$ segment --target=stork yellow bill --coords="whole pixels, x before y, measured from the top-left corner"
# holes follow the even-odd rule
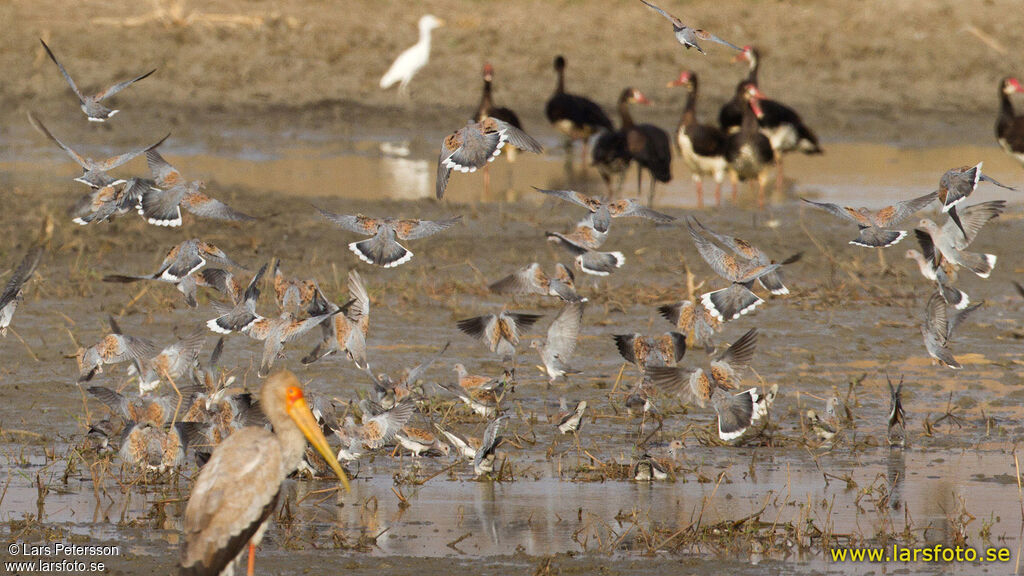
[[[185,538],[181,556],[182,574],[232,574],[234,563],[249,544],[248,574],[253,574],[254,550],[262,537],[266,522],[276,507],[283,481],[301,464],[307,441],[316,449],[335,472],[347,491],[351,489],[346,475],[332,453],[305,399],[302,386],[291,372],[281,371],[270,376],[260,390],[260,405],[273,427],[273,432],[261,427],[245,427],[235,432],[216,448],[195,482],[184,517]]]

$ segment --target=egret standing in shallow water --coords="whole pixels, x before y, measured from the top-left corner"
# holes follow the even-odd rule
[[[245,427],[235,432],[217,447],[196,480],[186,510],[184,520],[185,541],[181,555],[182,574],[232,574],[234,563],[249,543],[248,575],[253,575],[255,547],[263,536],[266,521],[276,508],[282,484],[289,474],[296,470],[303,458],[307,439],[321,454],[348,490],[349,486],[347,478],[331,451],[305,400],[301,384],[291,372],[283,371],[270,376],[260,389],[260,405],[273,427],[273,432],[261,427]]]
[[[419,39],[417,43],[400,54],[380,80],[380,89],[387,89],[399,81],[399,93],[408,98],[408,85],[412,78],[428,63],[431,44],[431,31],[445,24],[443,20],[429,14],[421,17],[418,24],[419,32]]]

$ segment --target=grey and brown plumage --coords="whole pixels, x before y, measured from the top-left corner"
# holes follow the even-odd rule
[[[705,226],[694,218],[693,220],[703,233],[710,237],[723,246],[731,250],[739,257],[751,263],[762,266],[770,266],[776,263],[763,250],[739,238],[716,232]],[[759,284],[774,295],[785,295],[789,293],[789,289],[784,285],[780,269],[763,274],[757,278]],[[780,263],[780,267],[799,261],[802,256],[802,251],[789,257]]]
[[[228,272],[213,273],[208,276],[203,274],[201,279],[191,278],[210,262],[237,268],[242,268],[228,257],[225,252],[213,244],[197,239],[190,239],[172,247],[167,253],[157,271],[151,275],[108,275],[103,278],[103,282],[130,283],[147,280],[153,280],[173,284],[185,297],[186,303],[191,307],[198,305],[195,298],[198,285],[213,287],[222,292],[231,292],[233,287],[230,278],[221,277]]]
[[[276,303],[280,311],[289,311],[296,314],[303,313],[310,315],[316,315],[324,312],[330,304],[320,289],[317,280],[310,278],[304,279],[288,277],[281,268],[281,260],[277,259],[274,264],[272,280]]]
[[[678,18],[670,14],[659,7],[645,0],[640,1],[654,11],[660,14],[672,23],[674,35],[677,41],[687,49],[693,48],[702,54],[706,54],[697,41],[702,40],[707,40],[715,42],[731,48],[738,51],[742,51],[741,48],[711,33],[701,29],[693,29],[686,25]]]
[[[39,264],[44,250],[42,244],[29,249],[21,261],[12,273],[0,295],[0,336],[5,337],[17,308],[24,297],[24,287],[31,278]]]
[[[960,267],[966,267],[982,278],[988,278],[996,263],[997,255],[969,252],[965,249],[972,243],[982,228],[989,222],[1000,215],[1006,209],[1006,201],[996,200],[972,205],[963,209],[959,214],[960,225],[950,218],[940,227],[930,219],[921,219],[915,233],[922,250],[923,257],[930,262],[933,270],[948,264],[955,270]]]
[[[456,373],[458,384],[464,391],[469,392],[477,390],[492,390],[503,383],[500,379],[482,375],[475,374],[471,374],[462,363],[457,363],[452,366],[452,370]]]
[[[734,253],[727,252],[712,241],[705,229],[695,218],[690,217],[687,222],[687,227],[701,256],[718,275],[732,283],[730,287],[702,294],[701,301],[705,308],[718,319],[723,322],[735,319],[750,312],[764,301],[751,290],[754,282],[763,276],[777,270],[782,264],[765,264],[755,260],[751,260]]]
[[[116,94],[131,85],[153,74],[157,69],[151,70],[139,76],[110,86],[93,95],[87,95],[82,93],[64,67],[57,59],[46,43],[40,38],[41,43],[50,59],[57,65],[61,73],[79,100],[81,108],[90,122],[103,122],[117,114],[119,110],[110,109],[103,105],[102,101]]]
[[[493,472],[494,468],[495,456],[497,447],[501,444],[502,438],[500,435],[501,429],[510,416],[505,415],[497,417],[489,422],[486,428],[479,447],[475,452],[473,459],[473,465],[475,476],[479,476]]]
[[[592,215],[587,223],[597,232],[603,234],[608,232],[612,218],[625,217],[638,217],[653,221],[660,224],[667,224],[676,220],[674,217],[654,210],[642,205],[638,199],[624,199],[616,201],[607,201],[572,190],[548,190],[534,187],[538,192],[576,204],[589,210]]]
[[[466,436],[435,423],[434,426],[436,430],[444,436],[447,441],[455,450],[457,456],[471,460],[475,459],[478,451],[482,443],[482,438]]]
[[[407,398],[411,397],[415,392],[421,390],[419,383],[432,365],[444,355],[451,343],[447,341],[439,351],[429,358],[413,367],[405,369],[397,381],[383,373],[374,376],[371,368],[367,366],[365,370],[373,381],[373,393],[375,401],[383,407],[388,408]]]
[[[194,483],[185,512],[183,525],[184,535],[181,556],[181,574],[186,575],[223,574],[249,545],[251,555],[262,534],[264,525],[275,509],[282,483],[300,464],[308,440],[327,462],[348,490],[348,480],[329,447],[306,403],[302,386],[290,372],[278,372],[266,380],[260,390],[260,405],[273,427],[273,432],[261,427],[246,427],[235,432],[216,448]]]
[[[134,178],[124,181],[118,181],[102,187],[93,189],[85,195],[69,210],[73,222],[80,225],[105,222],[116,216],[136,211],[139,203],[145,191],[150,187],[148,183],[141,179]]]
[[[952,369],[961,369],[962,365],[956,360],[949,345],[955,331],[967,316],[982,306],[984,301],[972,304],[962,310],[955,310],[950,307],[940,293],[936,292],[930,298],[926,306],[924,320],[921,330],[927,352],[940,363]]]
[[[76,356],[79,370],[78,383],[91,380],[96,374],[103,372],[103,365],[115,364],[128,361],[139,361],[155,356],[159,351],[153,343],[148,339],[116,333],[112,333],[105,336],[98,342],[90,347],[79,350]]]
[[[281,354],[284,344],[298,338],[335,315],[344,312],[343,308],[336,307],[332,310],[316,316],[300,319],[287,312],[276,318],[269,318],[259,317],[241,331],[253,339],[264,342],[264,349],[260,367],[257,374],[261,377],[267,376],[277,357]]]
[[[524,294],[535,294],[558,297],[567,302],[578,302],[588,300],[579,296],[575,290],[575,277],[571,270],[560,263],[556,263],[554,275],[548,276],[538,263],[534,262],[499,280],[489,285],[489,290],[494,293],[519,295]]]
[[[549,384],[560,378],[564,378],[568,375],[580,373],[572,368],[569,361],[575,351],[582,326],[582,318],[585,307],[585,302],[569,302],[564,305],[562,309],[550,325],[545,339],[531,341],[531,348],[537,349],[540,355],[543,366],[543,370],[549,380]]]
[[[607,232],[601,232],[593,225],[593,214],[589,214],[576,224],[572,232],[567,233],[545,232],[546,237],[549,241],[560,245],[575,257],[574,261],[577,268],[585,273],[601,276],[607,276],[625,264],[625,258],[621,252],[601,252],[596,249],[603,244],[607,236]]]
[[[139,213],[151,224],[163,227],[176,227],[182,225],[182,208],[196,216],[225,221],[252,221],[256,218],[236,210],[203,192],[205,181],[186,181],[180,171],[164,159],[155,149],[151,148],[146,151],[147,162],[156,186],[145,191],[139,204]]]
[[[670,467],[664,462],[657,458],[655,458],[645,452],[636,459],[630,466],[629,476],[633,481],[642,482],[660,481],[668,479],[670,475]]]
[[[367,240],[349,243],[348,248],[363,262],[389,268],[406,263],[413,257],[413,253],[397,242],[397,240],[414,240],[434,235],[447,229],[461,221],[462,216],[436,221],[412,219],[382,218],[372,218],[361,214],[353,215],[336,214],[317,208],[323,217],[344,229],[372,237]]]
[[[507,371],[502,379],[490,381],[485,385],[474,388],[467,388],[442,382],[437,385],[457,397],[475,413],[486,418],[490,418],[498,414],[500,401],[504,397],[509,385],[509,374]]]
[[[362,424],[356,425],[352,417],[346,418],[345,427],[332,429],[344,444],[338,454],[338,460],[356,460],[364,456],[366,452],[376,450],[391,442],[412,417],[416,409],[414,404],[407,400],[399,402],[387,409],[372,401],[364,400],[359,403]]]
[[[166,425],[157,425],[147,422],[127,422],[121,437],[121,444],[118,454],[122,462],[141,469],[162,472],[176,469],[185,464],[186,452],[189,446],[203,441],[202,431],[205,425],[197,422],[177,422]]]
[[[161,427],[171,421],[175,409],[176,401],[167,396],[155,396],[130,398],[104,386],[91,386],[85,390],[105,405],[125,423],[146,423]]]
[[[1012,187],[1003,185],[990,177],[982,173],[982,161],[974,166],[964,166],[947,170],[940,179],[939,187],[937,191],[938,199],[942,206],[942,212],[948,213],[950,218],[965,236],[968,234],[957,213],[956,206],[965,200],[971,195],[981,181],[986,181],[1008,190],[1017,190]]]
[[[31,125],[65,151],[83,170],[83,174],[73,179],[96,189],[102,188],[125,182],[121,179],[116,179],[108,175],[107,172],[124,164],[136,157],[151,151],[164,142],[171,134],[164,136],[161,140],[149,147],[128,152],[100,160],[96,160],[82,155],[56,138],[31,111],[28,115]]]
[[[302,364],[311,364],[330,354],[342,352],[362,370],[368,367],[366,347],[370,320],[371,306],[370,298],[360,275],[354,270],[350,270],[348,276],[348,290],[350,302],[343,313],[336,314],[328,321],[321,324],[322,339],[313,350],[302,359]],[[328,310],[335,305],[328,303]]]
[[[588,404],[586,400],[580,400],[572,410],[564,410],[555,417],[554,427],[559,430],[562,434],[572,434],[576,435],[581,431],[584,422],[584,418]]]
[[[617,334],[613,336],[617,348],[622,358],[638,367],[642,372],[646,372],[649,367],[660,366],[675,366],[685,355],[687,346],[685,334],[677,332],[668,332],[658,337],[646,337],[639,333],[631,334]]]
[[[452,169],[467,174],[485,166],[500,154],[502,149],[507,143],[521,150],[540,154],[544,149],[537,141],[517,127],[507,122],[489,116],[479,121],[468,121],[467,125],[447,136],[442,142],[438,163],[435,192],[438,199],[443,198]]]
[[[696,306],[690,300],[684,300],[677,303],[659,306],[658,311],[663,317],[674,325],[677,331],[687,336],[689,343],[693,346],[703,348],[709,352],[714,349],[713,337],[715,333],[721,330],[722,322],[710,311],[702,306]]]
[[[895,245],[907,235],[906,231],[893,229],[902,221],[924,208],[937,198],[937,193],[934,192],[905,201],[901,201],[877,210],[871,210],[865,207],[853,208],[830,203],[817,202],[802,198],[800,199],[806,203],[857,225],[859,229],[858,237],[849,241],[850,244],[871,248],[881,248]]]
[[[191,381],[194,371],[197,367],[200,353],[205,343],[206,333],[205,327],[200,326],[180,340],[171,345],[164,348],[157,356],[139,361],[144,371],[139,376],[139,384],[140,394],[150,392],[155,389],[164,378],[168,378],[175,382],[185,378]]]
[[[240,299],[232,299],[232,307],[223,310],[221,315],[207,322],[207,326],[216,333],[227,334],[246,331],[260,316],[256,314],[255,308],[261,294],[260,283],[269,265],[264,264],[257,273],[253,275]]]
[[[725,350],[713,355],[708,368],[667,367],[651,367],[648,371],[654,384],[670,392],[675,392],[685,387],[687,393],[702,407],[709,403],[714,407],[718,416],[718,431],[720,439],[728,441],[738,438],[756,420],[764,415],[755,408],[759,394],[752,388],[735,394],[730,392],[740,387],[741,379],[739,370],[749,364],[753,357],[757,342],[757,328],[752,328]]]
[[[427,452],[440,453],[447,456],[450,452],[450,447],[439,439],[438,436],[426,429],[406,425],[396,433],[395,438],[400,446],[412,452],[414,457],[418,457]]]
[[[543,315],[511,312],[507,312],[503,310],[497,314],[490,314],[459,320],[455,323],[460,331],[482,342],[490,350],[505,359],[513,358],[522,332],[529,329]]]

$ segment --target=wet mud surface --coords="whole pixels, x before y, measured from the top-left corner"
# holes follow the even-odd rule
[[[533,350],[522,349],[516,391],[504,401],[512,417],[499,481],[475,481],[468,463],[382,451],[358,465],[352,494],[340,495],[328,480],[293,480],[256,559],[259,571],[415,574],[460,571],[483,574],[862,573],[856,565],[831,562],[830,546],[951,545],[1010,547],[1017,572],[1022,541],[1015,449],[1022,432],[1021,325],[1024,303],[1011,284],[1024,270],[1018,194],[982,186],[969,202],[1007,197],[1010,209],[982,232],[973,249],[1000,255],[989,280],[962,273],[958,287],[986,305],[960,329],[952,346],[964,369],[956,372],[931,364],[918,331],[931,287],[903,255],[914,235],[883,254],[849,245],[853,226],[801,206],[798,196],[874,206],[930,192],[946,168],[985,161],[985,171],[1006,184],[1024,186],[1024,173],[991,142],[997,79],[1017,64],[982,39],[998,38],[997,47],[1019,45],[1020,34],[1002,14],[1018,8],[1009,0],[970,5],[924,2],[901,3],[899,18],[871,18],[890,4],[822,2],[814,10],[800,3],[692,3],[687,13],[724,37],[770,46],[761,82],[809,119],[826,144],[824,157],[787,157],[787,188],[761,213],[745,189],[737,205],[696,210],[692,182],[678,161],[673,182],[659,189],[658,207],[748,240],[779,260],[800,251],[804,257],[784,271],[791,291],[725,327],[722,343],[758,326],[759,346],[744,384],[781,390],[764,434],[741,447],[716,445],[713,412],[667,394],[656,399],[664,423],[627,416],[623,400],[639,374],[619,359],[611,334],[668,331],[656,307],[725,286],[699,257],[684,227],[617,219],[604,249],[623,252],[627,264],[606,279],[577,275],[579,291],[590,299],[574,364],[584,373],[548,389]],[[427,375],[425,391],[436,398],[427,419],[479,436],[485,424],[431,382],[454,382],[454,362],[477,374],[500,375],[499,360],[455,328],[455,320],[506,308],[545,314],[524,340],[542,336],[559,305],[541,297],[504,298],[487,292],[487,285],[533,260],[549,268],[568,259],[542,233],[567,230],[582,213],[539,196],[530,186],[603,192],[596,172],[571,169],[540,109],[554,84],[549,58],[558,51],[569,56],[571,87],[609,106],[624,85],[637,85],[657,102],[636,117],[672,129],[683,95],[661,87],[685,64],[703,74],[701,116],[711,118],[743,72],[722,53],[683,61],[670,37],[630,44],[638,30],[669,32],[655,16],[628,3],[528,2],[529,13],[566,33],[556,37],[506,5],[489,3],[486,18],[455,2],[424,2],[424,10],[462,12],[437,34],[435,59],[414,84],[411,102],[377,92],[376,81],[391,55],[412,42],[414,16],[399,2],[373,3],[381,19],[363,20],[297,3],[222,1],[202,6],[207,14],[242,14],[262,20],[258,27],[163,24],[147,28],[103,21],[100,3],[84,2],[90,21],[138,48],[130,58],[47,3],[0,5],[14,50],[2,54],[0,161],[0,283],[30,245],[47,229],[47,253],[0,348],[0,536],[7,540],[118,544],[123,554],[108,561],[112,574],[175,573],[183,508],[196,470],[191,462],[178,478],[144,476],[82,449],[86,430],[109,412],[76,385],[75,350],[107,334],[107,316],[115,315],[126,332],[167,344],[215,315],[208,293],[192,311],[171,286],[100,283],[103,275],[152,273],[169,247],[193,236],[214,243],[251,270],[279,257],[286,272],[316,277],[333,301],[344,301],[347,270],[361,272],[374,302],[368,352],[375,370],[395,374],[420,362],[450,340],[451,348]],[[260,219],[253,224],[224,224],[187,217],[181,230],[158,229],[129,214],[103,226],[78,227],[65,212],[83,192],[67,157],[31,129],[23,114],[31,108],[64,140],[100,156],[173,134],[161,151],[189,177],[206,179],[209,193]],[[498,102],[516,108],[548,153],[494,162],[487,194],[480,174],[453,176],[447,202],[431,201],[438,141],[476,107],[481,52],[498,66]],[[363,265],[345,246],[356,238],[321,219],[311,204],[336,212],[437,219],[461,213],[464,223],[438,236],[408,243],[416,257],[393,271]],[[34,52],[42,35],[84,76],[128,75],[141,63],[161,70],[119,98],[126,112],[108,127],[86,126],[49,61]],[[316,344],[313,334],[289,345],[278,366],[294,369],[312,390],[346,401],[366,392],[370,380],[342,357],[303,367],[298,360]],[[685,442],[670,482],[635,483],[625,477],[638,445],[665,458],[670,440]],[[910,441],[904,451],[891,451],[886,443],[887,378],[903,379]],[[255,390],[262,345],[237,334],[228,340],[224,358],[241,386]],[[801,417],[836,395],[852,417],[835,441],[823,444]],[[560,397],[590,403],[579,447],[551,427]],[[581,9],[613,33],[606,63],[574,48],[594,42],[595,27],[571,26]],[[912,565],[913,573],[1006,574],[1008,565]],[[955,44],[935,37],[950,20],[977,29]],[[100,374],[95,384],[133,388],[122,365]],[[793,32],[783,39],[746,24],[754,16]],[[151,5],[124,2],[116,18],[145,16]],[[136,159],[121,173],[142,176],[146,163]],[[841,24],[854,31],[842,39],[822,31]],[[682,363],[704,363],[705,352],[693,348]],[[880,41],[909,26],[903,42]],[[878,87],[878,77],[906,79]],[[624,191],[636,191],[632,171]],[[920,217],[940,218],[933,206]]]

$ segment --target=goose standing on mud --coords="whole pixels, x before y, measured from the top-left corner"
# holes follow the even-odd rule
[[[1001,102],[999,114],[997,118],[996,129],[997,141],[1004,150],[1024,166],[1024,115],[1015,115],[1013,105],[1010,99],[1010,95],[1016,93],[1024,93],[1024,87],[1018,79],[1013,77],[1006,77],[1000,83],[1000,96]]]
[[[662,129],[650,124],[635,124],[629,111],[629,103],[650,104],[649,100],[636,88],[625,88],[621,94],[618,103],[622,126],[621,131],[624,136],[627,154],[637,163],[638,186],[637,191],[638,196],[642,196],[642,173],[645,168],[650,174],[651,178],[648,196],[648,207],[653,207],[656,182],[671,182],[671,147],[669,135]]]
[[[399,93],[405,97],[409,96],[408,86],[412,79],[428,62],[431,45],[431,34],[434,29],[444,26],[445,22],[441,19],[429,14],[421,17],[418,24],[419,32],[419,39],[416,44],[401,53],[381,79],[380,84],[380,89],[388,89],[397,82],[399,83]]]
[[[566,146],[568,163],[571,167],[571,149],[573,141],[579,140],[583,141],[582,160],[584,166],[588,155],[588,139],[602,129],[614,131],[611,120],[599,105],[584,97],[565,92],[564,76],[566,64],[565,58],[559,54],[554,61],[554,66],[557,76],[556,90],[546,104],[545,113],[550,123],[567,137]]]
[[[755,179],[758,183],[757,203],[763,209],[765,201],[765,189],[767,181],[767,170],[776,159],[770,140],[758,130],[758,118],[762,112],[760,104],[764,99],[764,95],[757,88],[755,84],[745,82],[743,91],[744,101],[743,118],[740,131],[732,133],[727,137],[725,153],[729,166],[732,183],[732,193],[734,204],[738,197],[737,183]]]
[[[762,99],[759,103],[761,111],[757,118],[760,129],[768,138],[774,151],[777,166],[776,189],[781,192],[784,181],[782,158],[784,154],[798,150],[807,154],[823,154],[816,135],[805,124],[796,111],[782,103],[771,99]],[[747,84],[758,85],[758,75],[760,55],[757,49],[750,46],[745,46],[742,53],[734,58],[734,62],[747,61],[749,65],[748,77],[738,84],[735,96],[720,109],[719,119],[722,130],[728,133],[733,133],[741,128],[745,105],[743,92]]]
[[[728,165],[725,156],[726,135],[718,127],[699,123],[696,114],[696,104],[698,93],[698,76],[692,71],[684,70],[676,80],[668,84],[669,87],[685,86],[688,93],[687,102],[676,133],[676,140],[681,157],[690,170],[696,187],[697,203],[698,207],[703,207],[703,178],[710,175],[716,183],[715,196],[715,205],[721,205],[721,188]]]

